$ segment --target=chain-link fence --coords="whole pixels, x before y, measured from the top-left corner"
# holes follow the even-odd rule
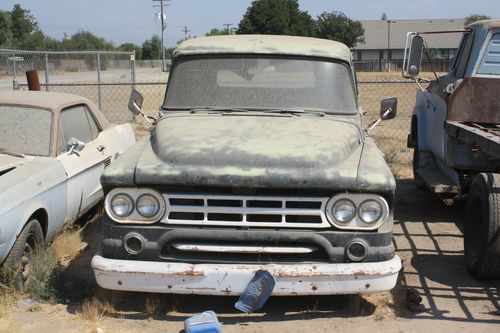
[[[135,88],[144,95],[143,109],[148,115],[157,116],[159,107],[163,101],[168,74],[161,71],[161,65],[159,61],[135,62],[134,53],[120,52],[37,52],[6,50],[0,50],[0,90],[27,89],[25,72],[29,70],[38,70],[41,85],[43,90],[71,93],[87,97],[94,101],[112,122],[119,123],[134,121],[127,106],[131,90]],[[366,124],[378,118],[381,100],[388,97],[398,97],[398,115],[396,119],[380,123],[371,133],[388,158],[392,162],[407,164],[411,163],[411,152],[406,146],[406,140],[409,129],[412,109],[415,101],[416,87],[412,81],[396,80],[397,75],[367,73],[367,79],[359,73],[358,89],[361,107],[368,112]],[[147,128],[141,125],[142,120],[137,118],[138,128]]]

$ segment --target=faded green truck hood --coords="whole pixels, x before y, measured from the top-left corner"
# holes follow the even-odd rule
[[[394,180],[380,152],[370,139],[364,141],[358,128],[351,123],[338,121],[335,117],[293,116],[289,117],[236,115],[227,116],[215,114],[168,117],[160,121],[150,139],[140,142],[105,171],[102,180],[104,187],[115,186],[160,185],[260,188],[346,189],[390,192],[394,191]],[[366,170],[359,170],[362,164]]]

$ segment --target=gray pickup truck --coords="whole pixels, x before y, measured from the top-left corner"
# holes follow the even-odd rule
[[[467,197],[467,218],[464,227],[464,246],[467,268],[475,278],[500,278],[500,80],[500,20],[487,20],[477,22],[461,30],[456,31],[408,32],[406,53],[403,76],[415,79],[418,86],[416,102],[411,121],[411,131],[408,137],[408,147],[414,149],[413,167],[416,185],[420,188],[438,194],[448,205]],[[463,37],[453,64],[448,74],[430,81],[419,78],[422,54],[426,54],[424,46],[424,38],[430,34],[461,33]],[[422,80],[429,83],[428,88],[423,89]]]
[[[382,153],[365,131],[362,112],[358,104],[356,82],[349,49],[341,43],[311,38],[260,35],[207,37],[184,41],[175,51],[165,98],[158,120],[144,116],[154,125],[150,134],[122,156],[106,171],[101,180],[106,194],[103,222],[102,252],[93,258],[92,265],[98,284],[106,289],[184,294],[240,295],[257,271],[266,270],[277,280],[273,295],[344,294],[390,291],[395,285],[402,261],[395,254],[392,238],[395,181]],[[392,98],[382,101],[380,121],[396,116],[397,100]],[[142,96],[134,91],[129,106],[134,113],[141,114]]]

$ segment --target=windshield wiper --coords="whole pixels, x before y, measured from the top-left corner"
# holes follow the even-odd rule
[[[12,156],[17,157],[24,158],[25,156],[24,154],[8,150],[4,148],[0,148],[0,154],[3,154]]]
[[[223,113],[240,112],[245,112],[254,111],[251,109],[246,108],[230,107],[162,107],[162,110],[169,111],[189,111],[190,113],[207,112],[219,112]]]
[[[325,116],[325,113],[320,111],[307,110],[299,109],[289,109],[284,108],[280,109],[275,109],[265,110],[264,113],[271,113],[290,114],[294,114],[298,115],[303,114],[311,114],[316,115],[321,117]]]
[[[241,112],[248,112],[253,110],[245,108],[229,107],[203,107],[201,108],[193,108],[189,111],[192,113],[203,112],[220,112],[224,113]]]

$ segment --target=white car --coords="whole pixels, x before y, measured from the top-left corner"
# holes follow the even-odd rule
[[[102,200],[103,193],[100,181],[101,172],[119,155],[135,143],[135,137],[130,124],[112,125],[91,100],[82,97],[63,93],[17,91],[19,92],[0,92],[0,263],[16,265],[20,263],[16,282],[22,284],[28,276],[32,257],[43,249],[44,243],[48,241],[67,223],[73,222]]]

